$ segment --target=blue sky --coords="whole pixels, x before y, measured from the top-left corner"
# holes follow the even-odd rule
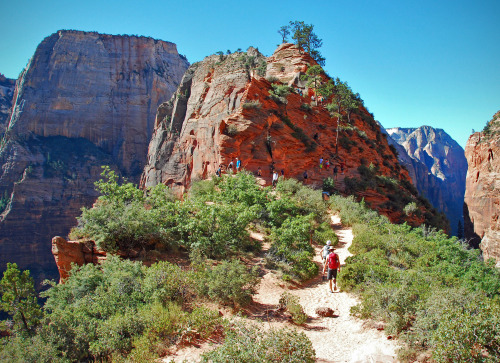
[[[0,72],[11,78],[16,78],[43,38],[60,29],[72,29],[115,34],[134,34],[148,36],[176,43],[180,53],[186,55],[192,64],[217,51],[255,46],[266,55],[271,55],[280,40],[277,30],[291,20],[302,20],[315,26],[315,31],[323,41],[322,53],[326,60],[326,72],[348,82],[355,92],[359,92],[368,108],[385,127],[415,127],[426,125],[444,129],[463,147],[473,128],[478,132],[500,107],[500,1],[421,0],[415,1],[334,0],[313,2],[303,1],[188,1],[62,1],[58,0],[34,1],[21,0],[11,1],[3,0],[0,4]]]

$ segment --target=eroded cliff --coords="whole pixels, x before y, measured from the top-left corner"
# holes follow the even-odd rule
[[[144,187],[164,183],[182,193],[192,181],[213,176],[219,165],[225,166],[239,158],[242,168],[257,174],[259,167],[265,181],[270,184],[272,168],[284,173],[285,177],[292,177],[319,187],[327,177],[334,178],[336,189],[344,193],[353,193],[395,221],[407,220],[414,224],[419,224],[430,217],[429,211],[422,204],[416,191],[412,186],[406,170],[401,167],[385,136],[371,114],[362,106],[353,111],[350,125],[342,121],[337,138],[337,120],[324,107],[327,100],[319,103],[311,98],[314,92],[301,77],[316,61],[292,44],[282,44],[269,59],[264,57],[254,49],[225,56],[211,56],[189,68],[173,98],[160,107],[156,119],[156,127],[149,147],[148,160],[141,182]],[[280,99],[271,95],[273,85],[291,85],[292,93]],[[413,201],[419,206],[415,213],[405,214],[402,208]],[[319,159],[330,160],[331,168],[319,168]],[[323,73],[321,83],[326,83],[328,79]],[[336,179],[333,173],[334,165],[338,170]],[[304,179],[303,172],[308,172],[308,179]]]
[[[7,202],[0,218],[0,266],[4,267],[6,262],[16,262],[23,268],[30,268],[37,278],[58,277],[51,250],[51,238],[56,235],[65,236],[76,222],[81,206],[90,206],[96,198],[93,182],[100,178],[101,165],[109,165],[131,180],[137,182],[146,160],[147,148],[153,130],[156,111],[159,105],[171,96],[188,66],[187,60],[178,54],[175,44],[144,37],[107,35],[75,31],[60,31],[43,40],[17,82],[14,97],[14,103],[6,134],[2,141],[0,153],[0,190]]]
[[[466,238],[470,240],[472,245],[481,249],[485,259],[494,258],[500,266],[500,146],[500,110],[488,124],[483,132],[477,132],[471,135],[466,145],[465,152],[469,168],[467,173],[464,209]]]
[[[419,192],[427,197],[434,207],[445,213],[450,222],[451,232],[456,234],[459,220],[463,224],[463,204],[465,189],[465,181],[467,170],[467,162],[463,148],[443,130],[433,128],[429,126],[422,126],[418,128],[391,128],[386,130],[393,139],[402,146],[406,155],[400,153],[399,157],[408,169],[413,181]]]
[[[10,114],[12,105],[12,101],[14,92],[15,84],[15,80],[9,79],[0,73],[0,138],[3,137]]]

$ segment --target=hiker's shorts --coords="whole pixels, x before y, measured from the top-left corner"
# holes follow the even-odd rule
[[[328,268],[328,272],[327,279],[329,280],[338,278],[337,277],[337,269],[332,269]]]

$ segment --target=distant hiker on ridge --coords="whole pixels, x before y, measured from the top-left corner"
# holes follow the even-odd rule
[[[323,271],[323,275],[324,275],[328,267],[328,272],[327,277],[329,281],[329,286],[331,294],[335,290],[337,290],[336,279],[338,270],[339,272],[340,270],[340,264],[339,257],[334,251],[334,247],[330,245],[330,253],[327,258],[324,265]],[[334,287],[332,290],[332,281],[333,280]]]
[[[236,159],[236,172],[239,172],[239,170],[241,166],[241,159],[240,161],[237,157]]]

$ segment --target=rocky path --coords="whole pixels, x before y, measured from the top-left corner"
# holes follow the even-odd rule
[[[292,287],[285,285],[274,272],[267,270],[260,283],[258,291],[254,296],[254,303],[245,319],[263,321],[263,328],[276,327],[292,327],[305,333],[311,341],[316,352],[317,362],[382,363],[397,362],[396,356],[397,342],[388,338],[384,333],[373,327],[363,326],[365,322],[350,315],[350,308],[358,304],[356,297],[345,292],[330,292],[327,281],[322,281],[321,276],[304,285]],[[300,303],[309,317],[307,323],[303,326],[294,326],[281,317],[274,314],[282,293],[287,290],[293,295],[299,297]],[[353,237],[351,228],[343,228],[339,216],[332,216],[332,225],[339,239],[339,243],[336,249],[342,265],[350,254],[348,249],[352,242]],[[197,362],[204,351],[212,348],[206,343],[201,346],[185,348],[177,352],[175,356],[169,357],[163,361],[187,362]],[[328,307],[334,310],[334,317],[318,317],[315,312],[317,307]],[[320,265],[319,247],[316,251],[315,261]],[[264,251],[270,247],[266,243],[263,247]],[[253,234],[253,238],[260,239],[258,234]]]

